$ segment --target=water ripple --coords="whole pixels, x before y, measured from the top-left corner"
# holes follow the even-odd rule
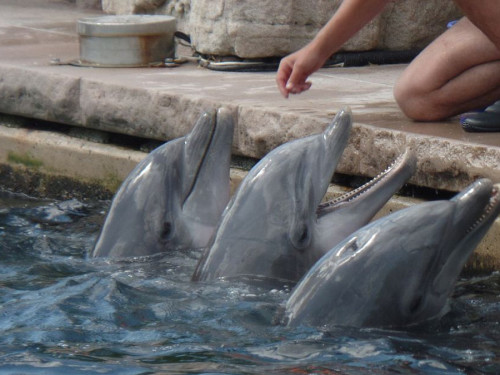
[[[25,197],[0,195],[0,374],[193,374],[378,374],[401,373],[452,374],[500,374],[500,323],[500,273],[461,280],[456,289],[450,314],[437,326],[415,332],[338,328],[328,332],[309,328],[291,329],[273,324],[277,312],[290,293],[290,286],[270,285],[264,281],[221,280],[209,283],[191,283],[190,277],[202,250],[180,251],[152,257],[142,257],[126,260],[86,259],[102,222],[107,203],[70,201],[62,202],[35,200]]]

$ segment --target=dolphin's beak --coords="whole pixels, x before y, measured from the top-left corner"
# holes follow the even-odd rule
[[[234,126],[233,115],[229,109],[222,108],[217,111],[208,112],[200,118],[191,132],[186,138],[184,148],[184,162],[182,194],[182,208],[185,213],[190,212],[200,220],[212,223],[219,218],[229,199],[230,191],[229,175]]]
[[[365,215],[357,215],[367,223],[379,210],[407,181],[415,173],[417,161],[415,154],[412,149],[407,149],[404,154],[400,155],[389,167],[371,180],[363,185],[332,200],[321,204],[318,208],[318,216],[321,217],[331,212],[335,211],[348,205],[352,207],[359,206],[359,208],[350,208],[354,211],[363,212]]]
[[[318,166],[321,172],[316,176],[320,180],[315,185],[327,187],[330,182],[335,169],[347,145],[352,125],[352,112],[348,106],[337,113],[332,121],[323,133],[324,151],[318,155]]]
[[[491,181],[487,179],[479,179],[450,200],[456,204],[451,226],[454,229],[443,238],[442,249],[440,256],[442,266],[433,283],[434,290],[439,294],[448,290],[452,290],[452,286],[459,275],[464,265],[472,253],[493,223],[500,212],[500,184],[493,185]]]
[[[337,113],[328,128],[328,129],[325,130],[324,135],[325,133],[325,138],[327,138],[331,137],[333,132],[337,130],[334,129],[342,128],[346,128],[346,124],[350,124],[352,120],[352,112],[350,108],[351,107],[344,107],[338,112]],[[348,127],[347,134],[350,129],[349,125]]]
[[[184,151],[184,185],[182,190],[183,201],[185,201],[193,189],[199,173],[203,161],[209,148],[216,126],[216,110],[212,110],[206,112],[200,117],[190,133],[186,137]]]
[[[498,206],[498,190],[489,179],[480,179],[475,182],[451,199],[456,205],[455,214],[453,220],[454,227],[463,234],[472,232],[483,224],[494,211],[495,206]]]
[[[352,113],[350,108],[346,107],[339,111],[334,118],[329,126],[325,130],[323,134],[325,141],[327,145],[330,150],[337,150],[341,155],[345,147],[338,147],[338,145],[346,145],[348,140],[352,124]]]

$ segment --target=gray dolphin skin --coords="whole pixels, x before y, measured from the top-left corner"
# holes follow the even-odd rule
[[[205,247],[211,238],[229,198],[229,176],[231,152],[234,128],[232,116],[226,108],[207,112],[201,116],[190,133],[185,136],[166,143],[152,152],[136,166],[123,183],[113,199],[110,209],[91,256],[96,257],[125,257],[150,255],[176,249]]]
[[[466,261],[500,212],[499,185],[493,185],[489,179],[481,179],[472,184],[449,201],[436,201],[419,204],[384,217],[360,229],[326,254],[308,273],[295,288],[286,304],[284,321],[290,326],[305,325],[327,327],[337,326],[370,327],[401,327],[418,324],[440,317],[447,312],[447,300]]]
[[[203,255],[193,275],[193,281],[205,281],[222,277],[261,276],[275,279],[296,280],[306,272],[311,262],[311,255],[307,250],[312,241],[313,229],[317,208],[326,191],[336,166],[348,141],[352,122],[350,108],[339,112],[324,132],[289,142],[278,147],[269,153],[254,166],[243,180],[233,198],[224,212],[212,244]]]
[[[194,281],[204,281],[222,277],[254,277],[297,282],[317,260],[344,238],[368,222],[374,215],[414,172],[416,162],[413,154],[409,151],[391,168],[363,187],[334,201],[319,205],[326,191],[336,166],[347,143],[351,126],[351,114],[349,109],[339,112],[323,133],[287,143],[270,152],[249,172],[225,212],[212,245],[202,257],[193,276]]]

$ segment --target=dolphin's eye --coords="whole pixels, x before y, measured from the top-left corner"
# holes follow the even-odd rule
[[[167,239],[171,236],[172,230],[172,223],[170,222],[164,222],[163,225],[163,227],[160,235],[162,239]]]

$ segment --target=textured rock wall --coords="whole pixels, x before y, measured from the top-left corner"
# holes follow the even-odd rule
[[[66,2],[71,3],[76,5],[78,9],[98,9],[98,10],[102,9],[101,0],[66,0]]]
[[[419,48],[423,48],[437,36],[445,30],[448,22],[460,18],[461,14],[452,0],[431,0],[427,1],[417,0],[401,0],[394,2],[387,6],[381,17],[378,44],[378,48],[384,49],[403,50],[413,46]]]
[[[234,55],[245,58],[254,58],[286,55],[298,49],[307,43],[328,20],[340,5],[343,0],[192,0],[102,0],[103,8],[107,12],[119,14],[146,13],[166,14],[177,16],[180,30],[190,34],[195,48],[198,52],[216,55]],[[343,47],[346,51],[362,51],[374,49],[401,50],[422,48],[438,35],[445,30],[447,22],[459,17],[459,12],[452,0],[400,0],[389,4],[382,14],[371,22]]]
[[[102,7],[105,12],[115,14],[162,14],[174,16],[177,18],[177,25],[178,29],[189,34],[189,22],[191,6],[190,8],[191,0],[102,0]]]

